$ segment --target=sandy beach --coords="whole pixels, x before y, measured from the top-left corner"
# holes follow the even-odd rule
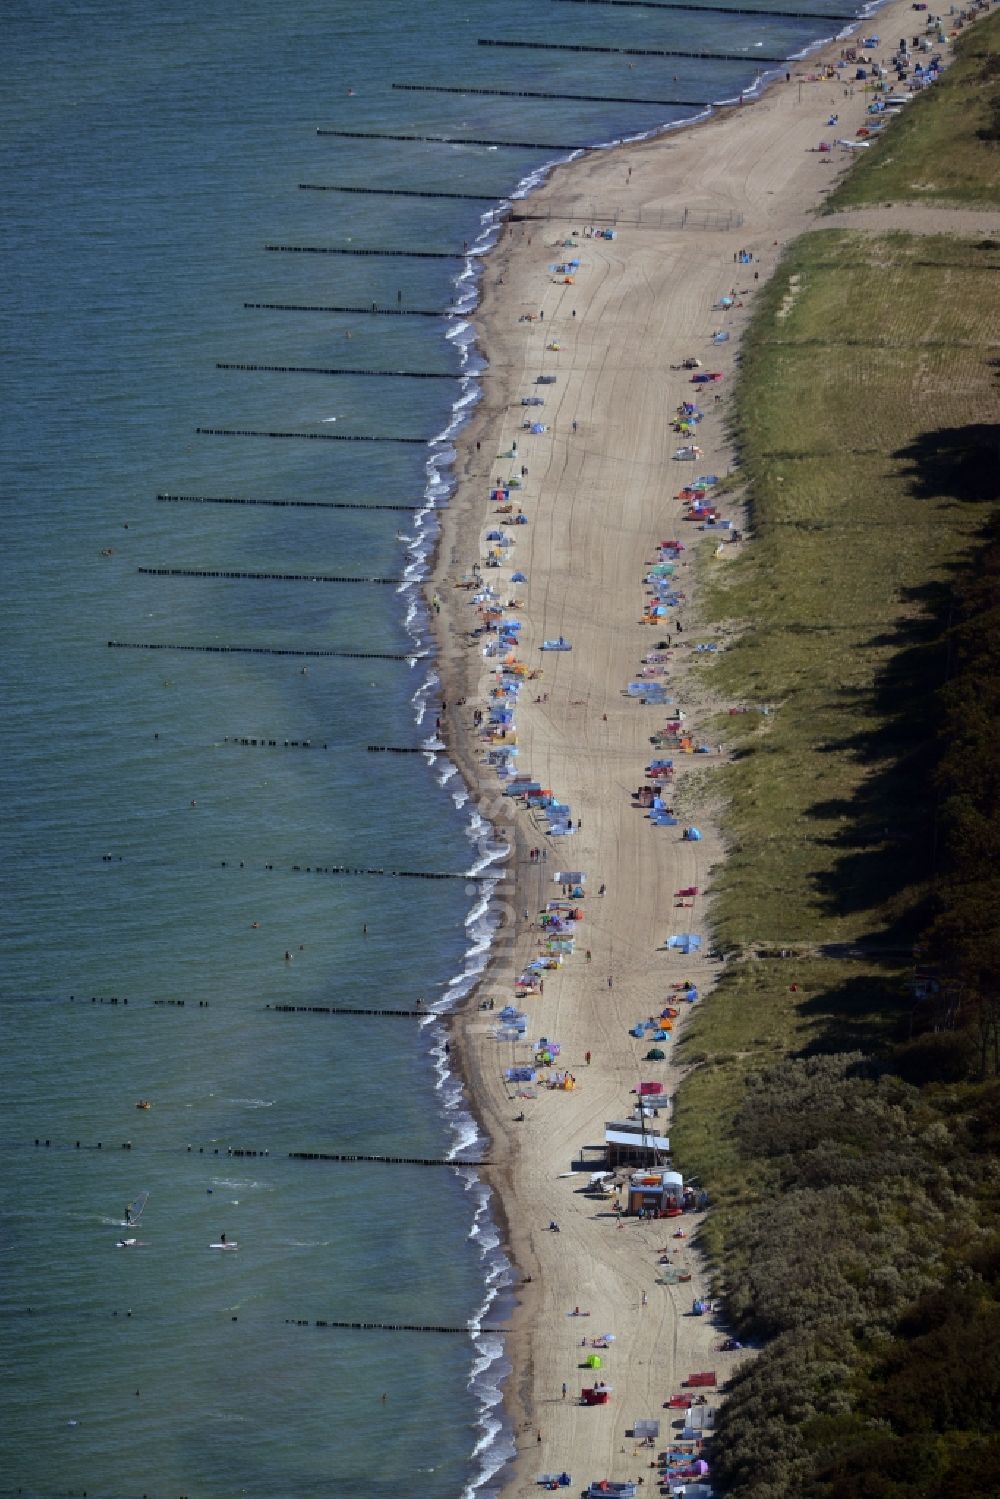
[[[434,581],[447,706],[442,727],[485,817],[504,829],[515,849],[501,891],[504,922],[485,984],[454,1026],[453,1043],[493,1150],[485,1175],[497,1193],[512,1255],[524,1280],[509,1347],[515,1367],[506,1398],[519,1448],[505,1494],[531,1495],[538,1472],[568,1470],[577,1491],[594,1479],[648,1478],[651,1454],[626,1437],[638,1417],[672,1418],[663,1405],[693,1370],[715,1369],[722,1383],[741,1355],[719,1352],[723,1334],[711,1318],[690,1316],[693,1298],[709,1290],[692,1243],[699,1214],[663,1221],[618,1220],[607,1203],[584,1194],[587,1171],[567,1175],[584,1148],[603,1141],[605,1121],[627,1117],[637,1083],[654,1078],[672,1095],[679,1075],[672,1062],[643,1062],[648,1043],[629,1034],[639,1019],[659,1012],[681,979],[706,989],[713,981],[706,891],[725,846],[711,781],[726,752],[713,738],[707,754],[674,753],[677,827],[654,826],[632,800],[667,712],[624,696],[646,653],[670,635],[666,687],[700,745],[709,711],[694,644],[717,638],[699,617],[697,573],[722,567],[746,545],[699,533],[675,495],[695,474],[729,474],[726,415],[741,330],[787,242],[812,225],[824,192],[850,163],[849,152],[817,153],[819,141],[854,136],[868,102],[850,67],[835,81],[813,81],[824,61],[838,59],[843,41],[801,63],[752,105],[724,110],[703,125],[572,162],[518,209],[534,217],[508,224],[487,265],[476,328],[489,364],[483,401],[460,439],[459,488],[446,518]],[[501,524],[517,539],[509,565],[482,575],[518,603],[518,658],[543,675],[525,682],[516,711],[518,764],[572,807],[573,836],[548,839],[530,812],[501,794],[472,715],[485,708],[497,666],[468,635],[480,622],[466,584],[488,553],[486,533]],[[555,1039],[578,1086],[519,1098],[501,1070],[531,1053],[495,1039],[496,1014],[477,1008],[487,996],[507,1005],[515,977],[539,949],[537,914],[560,891],[552,876],[561,868],[587,872],[577,949],[526,1002],[529,1036]],[[683,602],[658,624],[643,623],[644,575],[667,537],[685,542],[675,577]],[[600,1374],[614,1390],[610,1404],[590,1410],[577,1402],[587,1378],[582,1339],[614,1334]],[[880,58],[925,20],[897,2],[863,24],[881,36]],[[678,403],[695,398],[703,411],[696,464],[674,461],[683,440],[670,429]],[[489,500],[491,482],[520,476],[512,498],[529,522],[514,528]],[[702,955],[689,959],[664,949],[669,934],[701,933]],[[679,364],[691,356],[723,382],[695,387]],[[663,1253],[691,1280],[664,1286],[658,1261]],[[548,268],[571,255],[582,262],[571,285]],[[618,221],[614,240],[584,233],[614,212]],[[541,653],[543,639],[570,641],[568,653]],[[729,495],[721,509],[742,530],[741,513]],[[687,823],[697,823],[702,841],[682,840]],[[885,229],[892,211],[878,210],[871,226]],[[689,905],[674,895],[688,886],[700,891]],[[544,397],[544,407],[521,407],[529,394]],[[529,417],[545,426],[537,435],[523,430]],[[669,1109],[656,1124],[669,1135]]]

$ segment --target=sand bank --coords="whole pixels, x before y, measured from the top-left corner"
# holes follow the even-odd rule
[[[710,818],[712,773],[726,754],[674,755],[679,827],[654,827],[632,801],[666,710],[640,706],[622,692],[658,639],[673,638],[666,687],[697,730],[704,700],[694,642],[713,638],[699,629],[696,567],[721,567],[743,547],[700,536],[674,495],[695,474],[730,472],[725,417],[741,329],[786,243],[804,230],[849,155],[815,151],[820,140],[853,136],[868,102],[849,69],[836,81],[811,81],[824,58],[839,58],[839,43],[792,70],[755,104],[729,110],[696,128],[584,158],[561,169],[522,206],[533,217],[507,226],[488,263],[476,328],[490,365],[483,401],[460,439],[459,488],[445,520],[435,577],[449,744],[487,817],[507,830],[515,850],[502,894],[504,922],[487,982],[454,1029],[454,1043],[499,1164],[485,1173],[497,1192],[523,1286],[510,1346],[515,1370],[506,1395],[520,1450],[505,1493],[528,1496],[540,1471],[570,1470],[576,1491],[592,1479],[648,1476],[648,1458],[625,1434],[641,1416],[671,1419],[662,1406],[694,1369],[715,1368],[723,1381],[739,1355],[721,1353],[719,1329],[689,1310],[706,1285],[690,1242],[698,1215],[681,1219],[686,1238],[673,1239],[676,1222],[617,1221],[606,1204],[581,1193],[587,1175],[565,1176],[586,1146],[602,1141],[605,1121],[626,1116],[637,1083],[655,1077],[671,1093],[679,1077],[671,1063],[643,1063],[648,1044],[629,1035],[637,1019],[658,1012],[679,979],[711,985],[714,963],[664,952],[667,935],[691,930],[708,939],[706,898],[681,908],[673,892],[695,885],[704,893],[724,849]],[[502,799],[473,726],[473,711],[484,707],[495,667],[468,634],[479,622],[464,583],[487,555],[486,531],[506,521],[487,500],[491,480],[520,476],[527,468],[517,499],[530,523],[517,529],[512,565],[528,577],[510,588],[522,626],[517,656],[544,675],[523,687],[517,713],[519,765],[573,807],[573,836],[548,840],[527,812]],[[520,1099],[502,1079],[502,1068],[529,1053],[494,1039],[495,1014],[474,1008],[485,995],[507,1004],[515,976],[539,948],[531,918],[558,890],[551,877],[561,867],[588,871],[585,917],[575,952],[527,1003],[530,1036],[557,1039],[578,1087]],[[676,583],[687,598],[664,625],[643,624],[644,577],[660,540],[685,541]],[[587,1383],[581,1338],[615,1334],[602,1374],[614,1391],[609,1407],[585,1409],[574,1398]],[[703,452],[695,466],[677,461],[671,422],[678,403],[696,396],[705,415],[695,440]],[[895,3],[864,24],[885,38],[880,55],[923,23],[908,3]],[[678,365],[689,355],[725,375],[722,385],[695,387]],[[674,1287],[660,1284],[660,1252],[693,1278]],[[614,240],[586,237],[582,231],[614,212],[619,222]],[[571,255],[582,261],[572,285],[548,268]],[[541,654],[541,641],[561,636],[573,645],[567,654]],[[701,842],[682,842],[681,826],[692,820],[703,830]],[[510,567],[483,574],[496,584],[510,579]],[[522,430],[528,416],[547,429],[536,436]],[[544,407],[522,408],[521,397],[538,394]]]

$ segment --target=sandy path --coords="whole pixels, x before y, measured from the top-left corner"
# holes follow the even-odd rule
[[[473,785],[479,777],[484,811],[515,835],[514,884],[494,967],[482,992],[507,1003],[513,978],[538,945],[522,916],[558,892],[550,877],[560,866],[588,871],[586,916],[577,951],[528,1004],[530,1036],[556,1039],[579,1087],[526,1100],[509,1097],[500,1070],[529,1051],[492,1040],[493,1017],[474,1010],[456,1022],[455,1041],[500,1164],[486,1173],[500,1195],[517,1264],[527,1278],[511,1344],[515,1367],[507,1401],[517,1428],[519,1455],[506,1493],[529,1495],[538,1471],[569,1469],[577,1490],[593,1478],[637,1477],[648,1461],[624,1435],[638,1416],[665,1416],[662,1405],[694,1368],[732,1369],[710,1320],[686,1315],[703,1282],[695,1256],[668,1223],[617,1222],[604,1204],[580,1193],[586,1175],[562,1179],[584,1146],[602,1141],[605,1121],[628,1114],[630,1091],[647,1076],[676,1084],[672,1065],[647,1064],[628,1027],[661,1007],[676,979],[712,982],[712,965],[663,952],[670,931],[707,932],[704,898],[692,910],[675,910],[674,890],[708,883],[721,843],[700,812],[703,842],[682,843],[679,828],[655,828],[631,803],[664,710],[639,706],[622,695],[644,655],[669,629],[642,626],[643,574],[656,541],[674,535],[696,542],[673,493],[696,472],[726,474],[725,403],[670,366],[691,353],[731,377],[739,332],[784,243],[814,223],[813,211],[848,158],[814,153],[832,109],[849,136],[863,119],[865,98],[834,83],[798,83],[807,71],[800,63],[791,84],[777,84],[760,103],[661,140],[590,156],[561,170],[526,206],[536,215],[557,201],[559,216],[510,225],[491,259],[477,321],[490,364],[484,401],[462,439],[462,482],[446,521],[435,584],[443,601],[440,626],[451,744]],[[470,734],[472,708],[484,702],[488,665],[463,637],[477,622],[467,594],[454,586],[486,552],[485,532],[498,521],[485,501],[489,477],[518,473],[522,462],[529,470],[521,500],[531,521],[517,535],[513,566],[524,570],[521,658],[545,674],[524,688],[517,713],[520,765],[570,804],[583,825],[571,838],[549,839],[545,865],[529,864],[526,850],[547,843],[525,812],[495,800],[497,783]],[[602,201],[637,212],[739,213],[743,224],[731,233],[624,225],[613,242],[580,237],[575,251],[557,249]],[[584,1409],[572,1400],[583,1384],[581,1336],[616,1334],[602,1374],[615,1392],[609,1407]],[[692,391],[700,392],[702,458],[695,467],[673,461],[672,412]],[[680,705],[697,700],[698,656],[677,648],[669,669]],[[657,1250],[666,1245],[695,1278],[675,1289],[657,1285]],[[910,4],[897,2],[878,15],[884,38],[913,31]],[[683,565],[678,584],[689,595],[680,643],[698,639],[692,565]],[[542,393],[543,435],[525,435],[520,397]],[[559,285],[546,268],[565,253],[583,260],[574,286]],[[676,760],[679,781],[720,764],[716,753]],[[539,654],[541,639],[561,635],[573,643],[571,654]],[[722,314],[711,307],[734,287],[744,306]],[[733,265],[741,246],[760,258],[751,267]],[[714,349],[711,334],[724,326],[733,338]],[[534,377],[556,373],[557,384],[536,390]],[[541,311],[545,321],[519,322],[521,313]],[[516,459],[495,460],[517,441]]]
[[[977,235],[994,238],[1000,235],[1000,211],[987,209],[951,208],[912,203],[901,203],[843,210],[817,220],[817,227],[860,229],[875,233],[898,232],[913,234],[945,234]]]

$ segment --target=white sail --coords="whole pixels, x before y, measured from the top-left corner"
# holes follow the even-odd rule
[[[138,1225],[150,1194],[145,1191],[140,1193],[134,1201],[127,1206],[123,1226],[127,1227]]]

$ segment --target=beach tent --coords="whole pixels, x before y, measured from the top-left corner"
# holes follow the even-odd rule
[[[684,1415],[684,1425],[681,1436],[681,1440],[700,1440],[714,1428],[715,1420],[715,1411],[711,1406],[690,1406]]]
[[[701,947],[702,939],[699,935],[687,933],[689,934],[679,934],[668,937],[665,945],[669,950],[678,951],[685,955],[697,952]]]
[[[531,1083],[536,1080],[536,1071],[534,1067],[528,1066],[518,1066],[505,1069],[504,1075],[507,1081]]]
[[[653,1418],[640,1418],[635,1421],[633,1427],[633,1435],[635,1439],[640,1440],[650,1439],[654,1440],[659,1437],[660,1429],[660,1421]]]
[[[647,1051],[644,1060],[651,1061],[663,1061],[666,1057],[666,1053],[658,1047],[654,1047]]]
[[[585,1366],[592,1369],[599,1369],[603,1367],[603,1360],[598,1354],[594,1353],[589,1355],[584,1361]]]
[[[528,577],[521,571],[517,571],[512,574],[511,582],[526,582]],[[519,624],[517,628],[521,628]]]

